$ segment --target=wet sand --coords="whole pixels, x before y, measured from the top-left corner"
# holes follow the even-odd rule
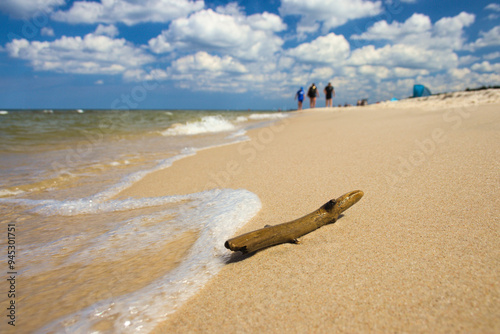
[[[271,126],[250,131],[251,141],[205,150],[174,163],[172,167],[151,174],[122,193],[119,197],[144,197],[191,193],[213,188],[244,188],[257,194],[262,202],[262,211],[237,234],[298,218],[316,209],[329,200],[352,190],[363,189],[365,196],[335,223],[323,227],[301,238],[302,244],[285,244],[263,250],[249,256],[237,256],[195,296],[156,328],[156,333],[216,333],[227,332],[250,333],[275,333],[287,331],[303,333],[405,332],[440,333],[458,332],[479,333],[500,333],[500,94],[499,90],[441,96],[362,107],[304,110]]]

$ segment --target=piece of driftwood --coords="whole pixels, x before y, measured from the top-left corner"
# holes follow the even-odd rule
[[[233,251],[240,251],[244,253],[254,252],[260,249],[284,243],[299,243],[298,238],[313,231],[326,224],[336,221],[340,214],[359,201],[364,194],[361,190],[356,190],[343,195],[336,199],[328,202],[315,211],[305,216],[295,220],[277,225],[271,226],[267,226],[261,229],[230,239],[225,242],[225,247]]]

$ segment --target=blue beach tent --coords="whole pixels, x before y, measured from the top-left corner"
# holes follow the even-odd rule
[[[431,96],[431,93],[429,89],[423,85],[418,84],[413,86],[413,97]]]

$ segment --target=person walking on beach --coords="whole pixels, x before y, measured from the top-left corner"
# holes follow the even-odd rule
[[[302,109],[302,105],[304,98],[305,93],[303,87],[300,87],[300,88],[297,92],[294,98],[298,100],[298,110],[300,110]]]
[[[329,82],[327,86],[324,89],[325,96],[326,100],[326,107],[332,107],[332,98],[335,97],[335,92],[334,88],[331,84],[331,82]]]
[[[310,108],[315,108],[316,100],[316,99],[318,95],[318,90],[314,83],[309,87],[308,92],[308,96],[310,100]]]

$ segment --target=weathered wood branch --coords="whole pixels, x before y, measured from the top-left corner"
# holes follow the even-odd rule
[[[356,190],[343,195],[335,200],[331,200],[315,211],[305,216],[295,220],[277,225],[266,227],[225,241],[225,247],[233,251],[240,251],[244,253],[253,252],[263,248],[289,242],[298,243],[298,238],[313,231],[326,224],[334,222],[340,214],[359,201],[364,194],[361,190]]]

